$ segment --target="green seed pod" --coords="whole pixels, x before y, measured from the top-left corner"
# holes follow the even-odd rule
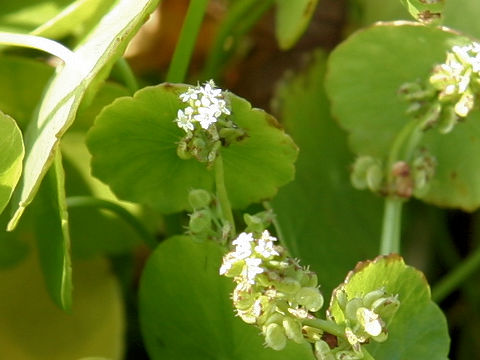
[[[366,294],[363,298],[363,305],[368,308],[370,308],[374,301],[386,295],[385,289],[383,286],[382,288],[372,291]]]
[[[301,288],[300,283],[296,280],[292,278],[287,277],[274,282],[273,281],[273,286],[275,287],[277,291],[284,293],[288,295],[293,295],[297,293],[300,289]]]
[[[344,313],[348,300],[347,295],[344,289],[336,289],[334,293],[336,299],[339,306],[342,310]]]
[[[252,307],[255,301],[256,296],[253,292],[252,288],[248,286],[244,286],[243,284],[240,284],[234,289],[232,298],[235,308],[242,310],[247,310]]]
[[[356,316],[358,308],[359,308],[363,306],[363,301],[359,298],[354,298],[349,301],[346,304],[344,313],[346,318],[352,322],[356,322],[357,320],[357,316]]]
[[[316,287],[318,284],[318,280],[317,275],[313,272],[307,270],[301,269],[296,271],[296,275],[297,279],[302,287]]]
[[[301,323],[297,320],[288,316],[283,318],[282,324],[285,331],[286,336],[290,339],[299,344],[304,342],[305,341],[303,336]]]
[[[180,159],[187,160],[191,158],[192,158],[192,154],[188,151],[188,147],[187,144],[183,138],[178,144],[177,149],[177,155],[178,155]]]
[[[358,360],[363,358],[363,354],[356,353],[352,351],[348,351],[344,350],[346,351],[340,351],[336,353],[336,359],[339,360]]]
[[[392,317],[396,312],[400,306],[400,302],[396,296],[389,296],[391,297],[386,297],[378,299],[373,303],[371,308],[375,313],[379,314],[380,317],[386,321]]]
[[[189,203],[193,209],[199,209],[208,207],[212,200],[212,198],[209,192],[205,190],[201,189],[195,189],[190,191],[188,197]]]
[[[366,182],[369,189],[374,192],[379,191],[381,188],[383,180],[383,171],[380,163],[378,162],[374,162],[368,169],[366,175]]]
[[[321,340],[316,342],[315,341],[314,350],[315,356],[317,360],[335,360],[335,356],[333,355],[329,346],[325,341]]]
[[[199,210],[194,212],[190,215],[189,226],[190,231],[197,234],[200,233],[207,231],[211,229],[211,222],[212,220],[210,212],[207,208],[203,210]]]
[[[280,325],[285,317],[285,315],[283,315],[277,312],[275,312],[269,316],[266,320],[264,324],[264,326],[267,326],[271,324],[276,324]]]
[[[295,301],[299,304],[305,307],[308,311],[315,312],[319,310],[323,306],[324,300],[318,288],[312,287],[302,287],[295,295]]]
[[[274,323],[264,327],[263,332],[265,336],[265,341],[267,346],[275,350],[279,351],[285,348],[287,342],[287,338],[284,330],[282,326]]]

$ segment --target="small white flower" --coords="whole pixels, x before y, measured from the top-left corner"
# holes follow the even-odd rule
[[[186,112],[189,108],[185,109],[185,111],[179,110],[178,110],[177,114],[177,118],[175,120],[178,126],[179,127],[183,129],[185,131],[192,131],[194,130],[194,126],[191,118]]]
[[[235,250],[234,255],[237,259],[244,259],[248,257],[252,254],[252,243],[254,240],[252,234],[243,232],[231,243],[236,246]]]
[[[366,308],[360,308],[357,313],[357,315],[366,332],[372,336],[376,336],[380,335],[383,329],[382,321],[378,314]]]
[[[179,95],[179,98],[184,102],[190,105],[182,113],[178,113],[176,121],[179,127],[180,127],[186,131],[191,131],[195,128],[195,123],[199,123],[201,127],[206,130],[213,124],[217,122],[222,115],[230,115],[231,113],[227,106],[226,102],[223,98],[222,90],[217,88],[212,79],[204,84],[204,86],[189,87],[185,92]]]
[[[262,264],[262,260],[257,258],[246,258],[245,261],[245,269],[244,267],[245,275],[246,279],[249,284],[254,284],[256,275],[263,273],[264,269],[258,265]]]
[[[267,229],[262,234],[261,238],[258,240],[258,244],[255,248],[255,251],[259,254],[266,258],[276,255],[278,256],[279,254],[274,248],[273,242],[278,240],[276,238],[271,236]]]

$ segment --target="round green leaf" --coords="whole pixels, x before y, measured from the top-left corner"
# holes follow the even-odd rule
[[[2,154],[0,158],[0,213],[4,210],[20,177],[22,170],[22,161],[24,154],[24,149],[22,135],[14,120],[10,117],[0,111],[0,154]]]
[[[407,104],[398,95],[398,90],[402,84],[420,79],[427,79],[434,65],[445,62],[446,53],[453,45],[464,44],[470,40],[444,28],[427,27],[405,22],[376,25],[353,35],[336,49],[330,57],[326,85],[332,105],[332,111],[340,123],[349,133],[350,146],[357,154],[370,155],[383,159],[387,157],[396,136],[411,119],[406,114]],[[480,179],[480,159],[470,154],[480,153],[480,129],[478,119],[480,115],[479,111],[474,111],[465,122],[446,135],[442,135],[435,130],[427,131],[420,145],[431,153],[437,160],[436,173],[429,191],[422,199],[436,205],[455,207],[472,210],[480,205],[480,190],[478,186]]]
[[[338,289],[344,289],[349,299],[357,297],[361,298],[368,292],[384,287],[389,294],[398,295],[400,307],[388,326],[388,340],[384,343],[372,343],[367,345],[367,349],[376,360],[425,359],[446,360],[448,355],[450,341],[445,317],[439,308],[430,298],[430,289],[424,275],[413,267],[405,265],[403,259],[397,255],[378,257],[374,260],[358,263],[354,270],[350,272],[345,281]],[[344,321],[344,316],[336,300],[334,292],[329,310],[339,324]]]
[[[32,251],[22,265],[6,270],[0,271],[0,292],[3,296],[0,305],[0,358],[20,360],[55,360],[76,359],[89,355],[95,355],[113,360],[123,359],[123,348],[125,324],[121,289],[106,260],[101,258],[75,263],[75,295],[71,314],[67,314],[54,305],[46,291],[36,254]]]
[[[281,360],[293,359],[302,360],[306,359],[313,360],[313,354],[309,345],[299,345],[291,342],[284,351],[277,352],[263,346],[263,338],[259,334],[259,330],[235,317],[230,295],[233,288],[233,281],[218,274],[222,256],[222,249],[218,244],[211,242],[198,243],[186,236],[178,236],[169,239],[159,245],[146,264],[140,283],[140,323],[146,347],[151,359],[200,360],[230,359],[245,360]]]
[[[110,186],[116,195],[123,199],[147,204],[165,213],[175,212],[188,208],[187,194],[193,188],[213,189],[214,173],[194,159],[183,160],[178,157],[176,151],[178,141],[184,136],[183,130],[179,129],[174,122],[178,109],[185,107],[178,97],[186,89],[185,85],[164,84],[139,90],[133,98],[129,97],[118,99],[100,113],[87,139],[87,144],[92,155],[92,174]],[[277,188],[293,178],[294,170],[293,163],[296,157],[297,150],[292,140],[281,130],[273,117],[258,109],[252,109],[248,102],[232,94],[228,94],[232,109],[232,119],[242,128],[246,130],[247,136],[241,141],[222,150],[227,191],[233,206],[239,208],[275,195]]]

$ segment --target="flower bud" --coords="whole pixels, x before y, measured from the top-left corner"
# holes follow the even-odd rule
[[[295,295],[295,301],[299,304],[303,306],[309,311],[315,312],[319,310],[323,305],[324,301],[323,297],[318,289],[314,287],[302,287]]]
[[[188,199],[190,204],[193,209],[199,209],[208,207],[212,199],[212,198],[209,192],[205,190],[201,189],[194,189],[189,192]]]
[[[286,345],[287,339],[284,328],[280,324],[272,323],[265,327],[264,326],[264,331],[266,346],[278,351],[284,349]]]

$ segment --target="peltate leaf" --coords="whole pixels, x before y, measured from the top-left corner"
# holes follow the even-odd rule
[[[276,13],[275,34],[280,47],[285,50],[291,48],[306,29],[315,10],[318,2],[318,0],[298,0],[294,1],[288,0],[276,0]]]
[[[376,360],[398,360],[405,359],[420,360],[425,359],[446,360],[448,355],[450,341],[445,317],[442,312],[430,297],[430,289],[424,275],[416,269],[405,264],[402,258],[397,255],[390,255],[385,257],[379,257],[372,261],[358,263],[356,267],[347,277],[344,283],[340,285],[338,289],[344,289],[349,300],[355,298],[362,298],[366,293],[384,287],[387,292],[393,295],[397,295],[400,302],[400,307],[388,325],[388,340],[383,343],[372,343],[367,345],[367,349]],[[332,316],[341,324],[344,320],[344,316],[333,293],[329,309]]]
[[[22,135],[15,121],[9,116],[0,111],[0,154],[2,154],[0,158],[0,213],[2,213],[5,208],[20,177],[22,170],[22,162],[24,155],[24,148]]]
[[[329,59],[329,69],[326,81],[327,92],[331,100],[333,113],[341,124],[349,133],[350,145],[356,153],[386,159],[390,151],[391,145],[400,131],[411,119],[406,115],[407,103],[400,98],[398,91],[401,85],[419,79],[427,79],[434,66],[445,61],[446,53],[453,45],[464,44],[471,40],[443,28],[427,27],[405,22],[380,24],[356,33],[334,50]],[[480,111],[472,112],[465,122],[456,127],[450,134],[443,135],[435,130],[426,132],[419,147],[424,148],[436,158],[437,166],[429,191],[420,198],[435,205],[457,207],[471,211],[480,205],[480,190],[478,186],[480,179],[480,160],[471,153],[480,152],[480,130],[479,123]]]
[[[310,346],[290,343],[285,350],[278,352],[264,347],[258,329],[244,323],[235,316],[229,293],[233,290],[233,281],[217,274],[221,263],[222,251],[219,245],[211,242],[199,243],[186,236],[178,236],[169,239],[159,245],[149,259],[142,275],[140,286],[140,323],[147,350],[152,360],[161,359],[199,359],[278,360],[282,359],[314,360]]]
[[[348,149],[346,135],[329,115],[329,106],[323,86],[324,82],[326,56],[322,53],[316,53],[312,58],[309,67],[285,83],[276,95],[279,117],[300,148],[295,180],[280,190],[272,202],[286,243],[294,256],[299,257],[304,265],[309,265],[316,271],[324,293],[329,293],[344,277],[353,264],[363,259],[376,256],[379,244],[382,211],[380,199],[368,193],[355,190],[350,184],[348,168],[354,157]]]
[[[184,160],[179,158],[176,151],[178,142],[185,133],[172,121],[176,118],[177,110],[185,106],[177,96],[186,90],[186,85],[164,84],[139,90],[133,98],[125,97],[117,100],[101,112],[87,138],[87,144],[93,156],[92,163],[92,173],[101,180],[110,185],[115,194],[122,199],[147,204],[163,212],[175,212],[188,208],[187,194],[193,188],[213,189],[214,173],[194,159]],[[297,150],[291,139],[279,128],[275,119],[263,111],[252,108],[248,102],[230,93],[228,95],[232,110],[232,120],[248,134],[239,142],[222,149],[226,187],[233,206],[239,208],[275,195],[277,188],[291,180],[294,172],[293,163],[296,158]]]
[[[25,173],[15,195],[15,200],[16,205],[13,210],[12,220],[9,224],[9,229],[14,228],[24,210],[33,199],[42,179],[53,159],[52,153],[60,138],[73,121],[80,102],[88,86],[94,82],[98,84],[107,74],[114,61],[120,56],[128,43],[150,12],[154,9],[159,0],[139,0],[134,2],[127,0],[119,0],[90,33],[86,38],[74,51],[73,61],[67,61],[63,67],[59,67],[44,96],[37,115],[28,128],[26,135]]]

